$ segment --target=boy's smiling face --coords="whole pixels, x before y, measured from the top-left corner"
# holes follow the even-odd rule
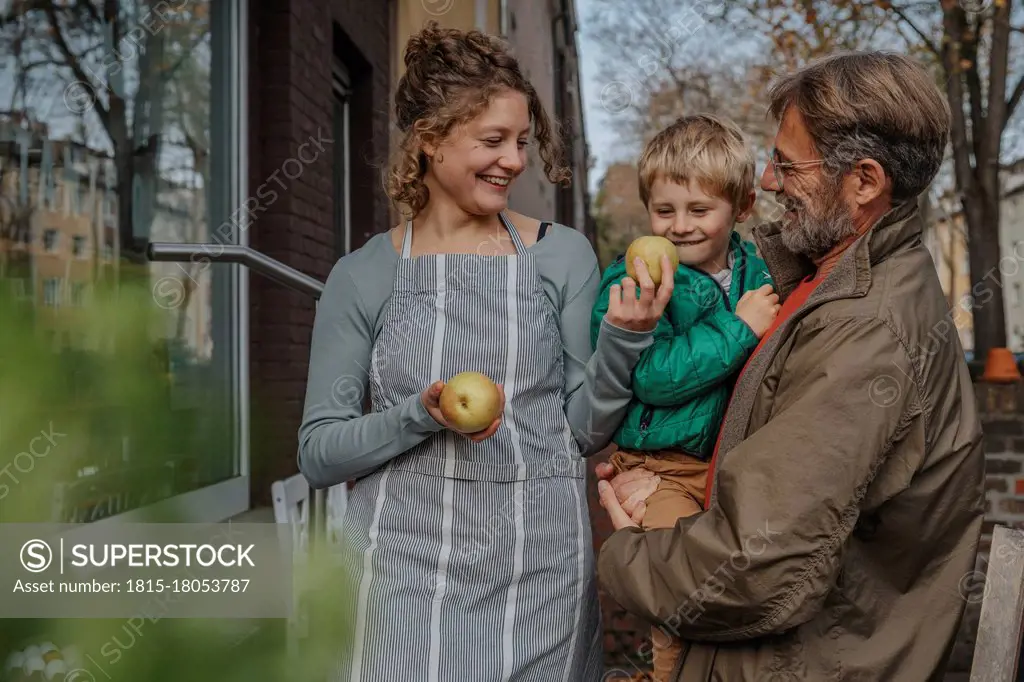
[[[701,188],[698,182],[691,180],[684,184],[658,177],[651,186],[648,213],[652,233],[666,238],[675,244],[680,263],[709,273],[715,273],[727,266],[727,258],[730,236],[735,222],[742,222],[747,219],[753,206],[755,194],[751,192],[748,207],[736,213],[732,204],[726,199],[708,194]]]

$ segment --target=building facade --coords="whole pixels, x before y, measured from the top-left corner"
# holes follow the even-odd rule
[[[1024,352],[1024,171],[1004,175],[1004,193],[1001,201],[1000,214],[1000,251],[1003,257],[999,267],[1003,285],[1007,344],[1010,349],[1017,353]]]
[[[586,195],[587,150],[584,142],[575,41],[575,8],[570,0],[439,2],[424,0],[284,0],[265,4],[242,0],[199,0],[177,9],[161,2],[138,14],[125,12],[114,34],[133,37],[111,46],[109,29],[86,13],[73,17],[81,24],[49,26],[46,13],[26,9],[0,30],[0,53],[57,54],[58,37],[69,47],[63,71],[19,57],[0,69],[0,100],[11,107],[0,113],[0,276],[23,299],[32,301],[55,335],[99,280],[116,280],[123,262],[146,271],[156,307],[167,314],[161,330],[164,360],[174,388],[167,410],[189,410],[188,387],[203,385],[225,395],[227,418],[214,427],[231,435],[230,446],[181,454],[189,463],[164,492],[127,499],[118,485],[135,465],[127,454],[79,471],[80,480],[63,482],[52,521],[131,519],[149,504],[175,510],[182,520],[218,521],[270,507],[270,483],[296,474],[296,436],[302,412],[315,300],[233,265],[202,263],[150,263],[142,255],[149,242],[204,243],[214,254],[221,244],[246,245],[323,282],[338,258],[395,224],[396,216],[380,181],[395,142],[390,103],[406,38],[428,19],[506,36],[514,46],[551,115],[562,124],[574,183],[562,190],[543,181],[539,160],[533,157],[513,196],[512,209],[594,233]],[[137,436],[124,452],[146,450],[145,436]],[[66,70],[86,78],[65,79]]]
[[[924,242],[931,254],[963,347],[972,352],[974,344],[972,309],[975,304],[972,295],[967,227],[962,212],[951,197],[945,197],[927,208],[925,216],[926,227]],[[1024,174],[1018,172],[1004,173],[1001,179],[1003,194],[1000,205],[1000,227],[999,234],[1001,259],[997,267],[1001,278],[1007,347],[1015,353],[1024,353]]]
[[[395,5],[397,12],[397,33],[393,48],[393,80],[395,84],[404,72],[404,50],[407,39],[428,21],[436,21],[442,26],[466,30],[475,29],[503,37],[510,45],[525,75],[534,86],[548,114],[557,125],[566,149],[566,162],[574,175],[570,187],[561,188],[547,181],[535,146],[530,146],[528,167],[517,181],[510,195],[510,206],[513,210],[544,220],[553,220],[582,231],[596,244],[596,227],[588,209],[590,202],[587,180],[589,152],[584,135],[576,18],[577,14],[574,0],[532,0],[524,3],[507,0],[477,0],[471,2],[400,0]]]

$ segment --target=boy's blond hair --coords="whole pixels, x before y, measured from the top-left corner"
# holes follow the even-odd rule
[[[738,126],[730,120],[709,114],[700,114],[682,117],[660,132],[646,145],[638,163],[640,196],[645,206],[649,203],[651,187],[658,178],[681,184],[696,181],[705,192],[729,201],[735,212],[747,208],[750,193],[754,187],[755,160],[752,151]]]

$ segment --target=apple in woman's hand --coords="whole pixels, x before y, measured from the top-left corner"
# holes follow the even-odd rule
[[[444,418],[453,430],[466,434],[477,433],[489,427],[500,415],[503,407],[501,394],[496,384],[487,376],[478,372],[467,371],[456,375],[447,382],[439,398],[439,408]]]

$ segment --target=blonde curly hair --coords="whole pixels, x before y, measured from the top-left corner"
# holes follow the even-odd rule
[[[503,90],[519,92],[526,97],[534,134],[547,178],[553,183],[568,184],[572,173],[562,164],[563,152],[561,141],[534,88],[522,74],[518,62],[501,40],[476,30],[466,31],[444,28],[432,21],[408,40],[404,56],[406,71],[399,81],[395,97],[395,119],[403,136],[385,180],[385,190],[392,201],[407,208],[406,215],[411,219],[423,209],[429,200],[429,191],[423,179],[428,166],[423,144],[436,144],[450,134],[453,128],[470,120],[484,110],[494,95]]]

